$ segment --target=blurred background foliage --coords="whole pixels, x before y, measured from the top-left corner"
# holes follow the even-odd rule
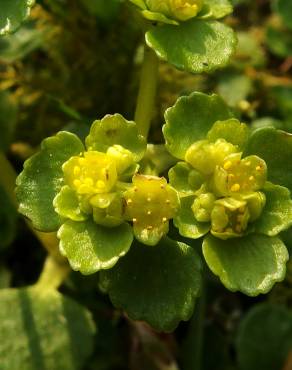
[[[131,119],[134,114],[142,52],[142,33],[129,8],[121,0],[40,0],[32,10],[31,18],[14,34],[0,38],[0,147],[5,151],[17,170],[22,169],[23,161],[37,150],[42,139],[60,130],[70,130],[84,138],[92,121],[109,113],[120,113]],[[120,312],[114,310],[106,297],[98,291],[97,275],[85,277],[73,271],[60,290],[85,306],[92,312],[99,329],[96,335],[94,350],[84,370],[195,370],[191,355],[198,344],[193,332],[203,329],[203,349],[202,370],[292,370],[292,263],[289,262],[285,281],[279,284],[266,296],[251,298],[226,291],[215,278],[209,276],[206,300],[206,316],[202,325],[196,313],[189,323],[182,323],[173,334],[158,334],[142,323],[131,321]],[[160,64],[160,82],[155,116],[149,139],[154,143],[162,143],[161,127],[165,109],[174,103],[178,96],[195,90],[220,93],[233,109],[236,115],[254,129],[265,126],[272,126],[292,133],[292,2],[288,0],[233,0],[235,11],[226,21],[238,32],[238,50],[228,67],[208,75],[192,75],[179,71],[164,63]],[[45,254],[22,220],[18,219],[2,188],[0,188],[0,288],[24,286],[35,282],[42,268]],[[292,233],[284,232],[283,237],[292,251]]]

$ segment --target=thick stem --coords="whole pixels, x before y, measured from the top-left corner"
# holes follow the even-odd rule
[[[1,171],[0,176],[0,183],[6,192],[12,202],[17,209],[18,205],[15,193],[14,188],[15,190],[15,183],[17,175],[14,169],[4,154],[0,151],[0,167]],[[27,225],[41,243],[49,253],[54,258],[60,262],[66,261],[60,254],[58,248],[59,243],[55,233],[43,233],[36,230],[32,227],[30,222],[26,220]]]
[[[50,289],[57,289],[62,283],[68,275],[70,271],[69,265],[66,263],[58,261],[54,258],[52,256],[48,256],[46,260],[42,271],[36,286],[38,288],[42,291]]]
[[[152,118],[153,118],[155,101],[157,87],[158,73],[158,66],[159,64],[158,59],[155,53],[145,45],[144,50],[144,57],[140,80],[140,83],[138,97],[135,115],[135,121],[137,124],[140,135],[141,134],[146,138],[147,138]]]

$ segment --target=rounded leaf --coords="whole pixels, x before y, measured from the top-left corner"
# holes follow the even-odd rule
[[[193,249],[187,245],[164,238],[154,247],[145,246],[139,243],[135,243],[128,254],[111,270],[101,272],[101,286],[108,291],[111,300],[116,307],[125,310],[132,320],[141,320],[145,321],[158,331],[164,331],[168,332],[173,331],[181,320],[188,320],[193,312],[196,299],[198,297],[201,287],[201,261],[199,257]]]
[[[249,130],[247,124],[241,123],[236,119],[231,119],[224,121],[216,121],[210,130],[207,135],[208,141],[214,142],[219,139],[225,139],[227,142],[237,146],[240,149],[244,148],[247,142],[249,134]]]
[[[287,188],[267,182],[263,190],[266,196],[266,203],[264,208],[259,219],[254,224],[256,232],[265,234],[270,236],[274,236],[287,229],[292,225],[292,201],[290,197],[290,192]]]
[[[107,115],[101,120],[95,121],[91,127],[90,132],[86,139],[86,145],[88,149],[97,151],[106,152],[108,148],[114,145],[119,145],[133,153],[135,161],[141,160],[146,149],[146,142],[143,136],[138,134],[136,123],[132,121],[128,121],[119,114],[115,114],[113,115]]]
[[[34,5],[35,1],[33,0],[1,0],[0,3],[1,12],[0,13],[0,35],[3,35],[14,32],[29,15],[31,7]]]
[[[76,222],[71,220],[64,223],[58,231],[58,237],[60,240],[60,251],[64,256],[68,258],[70,264],[73,270],[77,270],[86,275],[94,273],[102,269],[108,269],[114,266],[120,257],[124,256],[128,251],[133,241],[133,237],[131,227],[125,223],[119,226],[111,228],[98,225],[90,220],[82,222]]]
[[[255,296],[261,293],[267,293],[275,283],[283,280],[286,272],[286,263],[289,257],[287,249],[281,240],[276,237],[270,237],[258,234],[251,234],[245,237],[222,240],[218,239],[210,235],[204,239],[203,246],[203,254],[208,265],[214,274],[218,276],[225,287],[232,291],[239,291],[250,296]]]
[[[146,42],[149,47],[153,49],[160,58],[175,66],[176,68],[194,73],[210,72],[220,67],[224,67],[228,62],[235,50],[237,39],[232,29],[224,24],[216,21],[208,21],[193,19],[182,23],[178,26],[169,25],[157,26],[149,30],[146,34]]]
[[[228,15],[233,12],[233,7],[229,0],[204,0],[204,5],[208,7],[211,14],[211,17],[217,19],[222,18]]]
[[[209,95],[198,92],[194,92],[189,96],[179,98],[173,107],[166,110],[165,117],[166,123],[163,128],[163,131],[166,142],[166,147],[172,155],[180,159],[184,159],[186,151],[194,142],[205,138],[208,132],[216,121],[223,121],[232,117],[232,114],[225,102],[217,95]]]
[[[292,134],[270,127],[266,127],[264,128],[258,129],[253,132],[250,138],[246,152],[248,154],[255,154],[261,158],[266,162],[268,170],[268,179],[272,182],[287,187],[291,192],[292,188]]]
[[[47,291],[43,293],[34,288],[26,289],[5,289],[0,291],[1,308],[0,313],[0,356],[1,370],[78,370],[82,369],[88,357],[93,350],[93,337],[95,330],[91,315],[88,311],[77,303],[55,291]]]
[[[45,139],[41,144],[41,150],[30,158],[24,163],[24,169],[18,177],[16,181],[16,193],[19,203],[19,212],[31,220],[35,228],[45,232],[56,231],[59,227],[61,223],[61,217],[54,211],[53,200],[63,185],[63,178],[62,165],[71,157],[75,155],[79,155],[84,149],[83,145],[76,135],[66,132],[60,132],[56,135]]]
[[[275,370],[284,369],[285,362],[292,347],[292,316],[291,311],[279,305],[265,303],[254,306],[243,319],[240,323],[237,335],[237,354],[239,365],[241,370],[257,370],[261,369],[270,370]]]
[[[83,221],[87,219],[87,215],[82,211],[78,197],[76,193],[73,189],[66,185],[62,187],[60,191],[53,200],[53,204],[56,212],[61,216],[65,218],[68,218],[74,221]]]

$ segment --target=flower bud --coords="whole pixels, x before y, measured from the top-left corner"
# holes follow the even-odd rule
[[[213,208],[215,200],[216,200],[215,196],[211,193],[207,193],[203,194],[200,194],[194,201],[192,206],[192,210],[197,221],[202,222],[206,222],[210,221],[211,216],[211,212]]]
[[[132,153],[128,150],[119,145],[115,145],[110,147],[109,147],[107,151],[107,155],[115,161],[116,165],[117,173],[121,174],[125,171],[131,166],[135,164],[134,157]]]
[[[207,140],[202,140],[195,143],[187,150],[185,157],[186,162],[192,165],[192,167],[196,169],[200,172],[205,175],[209,175],[213,173],[217,165],[221,165],[226,157],[232,153],[236,153],[236,147],[230,143],[227,142],[223,139],[218,139],[215,143],[211,143]]]

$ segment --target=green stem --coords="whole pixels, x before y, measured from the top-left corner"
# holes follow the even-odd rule
[[[14,188],[15,190],[15,184],[17,175],[14,169],[4,154],[0,151],[0,170],[1,168],[0,177],[0,183],[6,192],[13,204],[18,208],[18,204],[15,193]],[[34,229],[31,223],[26,219],[26,224],[49,253],[54,258],[60,262],[65,261],[64,257],[61,256],[58,249],[58,245],[59,243],[55,233],[43,233],[38,231]]]
[[[38,281],[36,284],[36,287],[43,291],[50,289],[57,289],[62,283],[68,275],[70,271],[69,265],[66,263],[57,261],[56,259],[49,255],[46,260],[42,271]]]
[[[206,287],[203,283],[202,290],[202,294],[197,304],[196,308],[192,317],[189,324],[189,329],[183,345],[182,356],[183,368],[186,370],[202,370],[202,359],[204,343],[204,328],[206,305]]]
[[[145,45],[144,50],[144,57],[140,80],[140,83],[138,97],[135,115],[135,121],[137,124],[140,135],[141,133],[146,139],[150,128],[151,121],[153,117],[154,111],[155,100],[157,88],[158,74],[158,68],[159,64],[158,59],[155,53]]]

